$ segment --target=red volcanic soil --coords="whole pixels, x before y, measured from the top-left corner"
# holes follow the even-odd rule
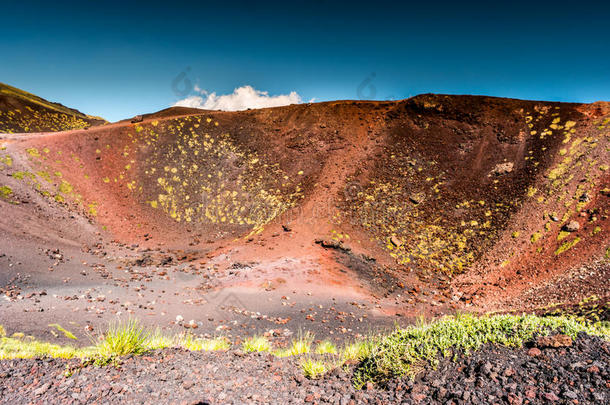
[[[593,295],[605,304],[608,298],[608,229],[610,104],[554,103],[468,96],[423,95],[397,102],[338,101],[235,112],[221,112],[174,108],[146,115],[140,123],[125,122],[28,138],[5,137],[2,155],[9,191],[3,198],[5,245],[18,236],[34,246],[47,245],[51,234],[97,258],[96,272],[109,284],[137,293],[133,300],[140,303],[147,290],[156,290],[142,306],[154,308],[153,301],[166,300],[177,310],[163,310],[166,323],[186,305],[211,305],[210,294],[225,291],[243,307],[259,305],[264,311],[275,311],[274,319],[296,318],[289,294],[307,297],[301,312],[306,321],[322,322],[327,308],[346,313],[357,325],[365,315],[391,325],[391,315],[439,314],[462,309],[486,311],[538,308],[553,303],[569,306]],[[564,280],[587,266],[587,290]],[[52,287],[56,281],[44,270],[39,278]],[[62,276],[79,271],[71,261]],[[39,224],[36,228],[22,225],[28,218]],[[93,262],[74,252],[75,261]],[[546,292],[532,300],[533,291]],[[556,283],[566,287],[557,294]],[[192,316],[206,317],[196,310]]]

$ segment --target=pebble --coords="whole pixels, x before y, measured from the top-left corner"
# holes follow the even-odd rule
[[[541,355],[542,354],[541,350],[535,347],[529,349],[527,354],[532,357],[536,357]]]

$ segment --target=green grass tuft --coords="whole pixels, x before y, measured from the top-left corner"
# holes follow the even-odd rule
[[[255,336],[247,338],[242,345],[242,349],[246,352],[267,352],[271,350],[271,345],[267,338],[263,336]]]
[[[293,339],[291,345],[287,349],[279,350],[275,351],[274,354],[279,357],[283,357],[294,356],[308,353],[310,352],[314,336],[311,332],[301,333],[300,331],[296,339]]]
[[[179,346],[187,350],[192,351],[214,351],[227,350],[230,348],[230,344],[227,339],[220,337],[209,339],[197,338],[190,334],[188,334],[179,340]]]
[[[520,347],[523,343],[537,335],[545,335],[554,330],[574,337],[580,332],[585,332],[591,335],[610,337],[610,331],[607,325],[594,324],[568,317],[540,317],[533,315],[499,315],[478,317],[474,315],[459,315],[454,317],[445,317],[427,324],[422,323],[418,325],[397,330],[382,340],[362,362],[355,371],[354,382],[358,388],[369,382],[381,382],[405,376],[414,377],[420,370],[428,365],[437,366],[440,356],[456,355],[460,352],[468,353],[479,348],[485,344],[494,344],[512,347]]]
[[[372,352],[379,342],[379,338],[369,337],[369,338],[346,345],[341,352],[341,355],[344,361],[361,361],[368,357]]]
[[[6,359],[27,358],[37,358],[48,357],[69,359],[72,358],[82,358],[95,357],[97,353],[96,347],[75,348],[71,346],[64,346],[43,342],[36,341],[33,337],[27,337],[17,334],[17,337],[0,337],[0,360]]]
[[[153,350],[174,347],[179,347],[192,351],[203,351],[226,350],[230,348],[230,343],[226,338],[218,337],[209,339],[197,338],[191,334],[183,335],[169,335],[164,333],[158,328],[153,331],[148,330],[142,326],[135,320],[114,322],[110,324],[106,333],[102,335],[101,340],[92,346],[81,348],[75,348],[71,346],[64,346],[38,341],[21,333],[14,333],[11,337],[7,337],[4,329],[0,324],[0,359],[27,358],[41,358],[45,357],[60,358],[77,358],[93,360],[98,365],[109,364],[121,356],[132,354],[138,355]],[[62,332],[69,338],[76,339],[74,335],[57,324],[51,324],[50,326]]]
[[[141,354],[149,350],[148,342],[151,335],[137,320],[130,319],[126,321],[117,321],[111,323],[101,342],[97,346],[101,356],[109,358],[131,354]]]
[[[318,354],[337,354],[337,350],[336,346],[330,341],[326,340],[319,343],[314,351]]]
[[[325,374],[327,370],[325,365],[322,361],[309,358],[301,361],[301,366],[305,377],[311,379],[315,379]]]
[[[151,350],[162,349],[179,346],[176,341],[176,339],[174,336],[164,333],[158,326],[155,330],[150,333],[146,342],[146,346]]]

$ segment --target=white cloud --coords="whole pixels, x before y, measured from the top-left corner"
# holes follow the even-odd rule
[[[172,106],[176,106],[187,107],[198,108],[204,108],[203,106],[205,102],[205,101],[202,97],[198,96],[190,96],[177,102]]]
[[[219,96],[214,92],[209,94],[204,90],[196,86],[195,90],[205,97],[193,95],[177,102],[173,106],[179,106],[199,108],[203,109],[231,111],[245,110],[249,108],[261,108],[281,106],[302,103],[301,97],[294,91],[288,94],[271,96],[265,91],[256,90],[251,86],[247,85],[235,89],[233,93]]]
[[[205,89],[201,89],[197,83],[194,87],[194,91],[198,93],[200,93],[204,95],[207,95],[208,93]]]

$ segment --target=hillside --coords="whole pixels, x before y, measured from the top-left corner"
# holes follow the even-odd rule
[[[535,287],[588,263],[603,267],[597,278],[607,275],[609,171],[607,159],[610,107],[606,102],[587,105],[465,96],[424,95],[398,102],[340,101],[237,112],[171,111],[145,117],[144,123],[124,123],[91,128],[86,132],[60,133],[12,144],[4,154],[22,162],[19,177],[45,195],[49,204],[64,204],[83,213],[119,242],[144,248],[181,250],[215,264],[225,286],[279,284],[298,286],[305,280],[316,280],[327,288],[349,287],[363,294],[386,298],[387,311],[414,313],[423,309],[436,311],[479,302],[482,308],[499,307]],[[608,295],[600,280],[591,282],[590,295]],[[430,300],[408,294],[413,288],[426,290]],[[565,299],[574,304],[585,297],[567,291]],[[255,261],[244,271],[231,271],[237,266]],[[429,300],[441,308],[435,309],[426,304]],[[4,167],[10,173],[18,168]]]
[[[609,174],[610,103],[555,103],[483,97],[427,94],[396,102],[339,101],[234,112],[173,108],[116,123],[33,135],[0,134],[0,296],[0,364],[0,396],[7,402],[75,400],[139,403],[153,397],[163,403],[179,397],[197,403],[266,402],[272,397],[287,403],[426,403],[469,402],[534,403],[564,399],[602,403],[608,394],[608,322],[610,318]],[[85,122],[68,112],[52,113]]]
[[[32,94],[5,84],[0,83],[0,133],[20,133],[62,131],[73,129],[83,129],[95,125],[99,125],[107,122],[101,118],[85,115],[77,110],[66,107],[58,103],[53,103]]]

